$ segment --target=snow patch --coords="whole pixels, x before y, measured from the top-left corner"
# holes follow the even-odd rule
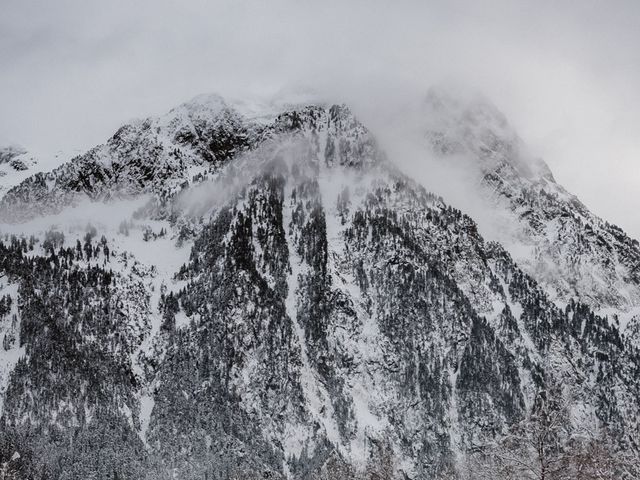
[[[147,439],[147,432],[149,427],[151,416],[155,403],[154,396],[150,393],[146,393],[140,396],[140,436],[146,445],[148,446]]]
[[[0,415],[2,414],[5,395],[11,373],[17,363],[26,353],[24,347],[20,347],[20,340],[19,336],[20,330],[18,308],[18,284],[7,283],[4,279],[0,279],[0,297],[7,295],[11,296],[12,302],[10,311],[5,317],[0,319]],[[5,350],[3,342],[9,347]],[[11,342],[8,341],[9,337],[13,339]]]
[[[334,417],[333,407],[329,395],[312,366],[308,356],[305,331],[297,317],[297,303],[298,279],[306,270],[301,258],[297,255],[294,240],[291,236],[290,227],[292,216],[292,207],[287,203],[292,197],[291,187],[287,186],[285,193],[285,204],[283,208],[283,220],[287,237],[290,258],[291,268],[287,281],[288,290],[285,304],[287,314],[292,321],[298,345],[299,345],[302,365],[300,372],[300,380],[307,408],[311,414],[323,427],[328,440],[338,448],[340,444],[340,437],[338,427]],[[299,457],[311,432],[302,432],[299,427],[292,427],[298,430],[301,434],[284,438],[283,444],[285,448],[285,458]],[[287,433],[291,433],[290,429]]]

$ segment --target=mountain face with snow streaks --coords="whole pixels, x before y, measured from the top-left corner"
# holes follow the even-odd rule
[[[637,240],[629,237],[618,227],[603,220],[592,213],[577,199],[556,182],[548,167],[542,160],[531,157],[523,143],[501,113],[492,105],[482,98],[460,101],[442,89],[432,89],[424,103],[425,137],[430,148],[445,162],[461,162],[475,174],[481,193],[491,207],[505,216],[504,224],[496,229],[495,237],[516,255],[517,262],[544,286],[555,300],[565,302],[572,298],[580,300],[605,315],[617,315],[625,326],[640,310],[640,246]]]
[[[595,308],[627,308],[609,287],[580,291],[571,276],[558,277],[557,284],[516,258],[498,242],[484,240],[474,220],[406,176],[387,159],[371,133],[344,105],[306,105],[249,113],[215,96],[204,96],[176,108],[163,117],[123,126],[108,142],[50,172],[33,176],[7,192],[0,204],[5,229],[0,254],[3,275],[0,328],[6,339],[1,356],[0,465],[8,478],[413,478],[464,478],[467,459],[533,419],[550,400],[562,399],[571,413],[566,425],[604,432],[614,451],[637,452],[640,387],[640,353],[616,322],[594,313]],[[543,181],[560,190],[543,164],[511,163],[515,147],[494,135],[482,133],[482,148],[473,151],[488,170],[482,182],[520,194],[512,203],[533,211],[517,219],[535,241],[535,215],[566,218],[554,208],[587,218],[588,210],[548,194],[551,200],[522,200]],[[108,211],[114,218],[64,224],[66,212],[79,212],[86,201],[122,206]],[[427,137],[443,153],[477,146],[475,133],[469,145],[434,130]],[[620,264],[633,263],[634,243],[620,232],[613,250]],[[482,130],[493,118],[475,112],[472,122]],[[614,278],[635,289],[632,274]],[[594,259],[605,251],[588,242]]]

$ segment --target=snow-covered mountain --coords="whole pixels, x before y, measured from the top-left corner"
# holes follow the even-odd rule
[[[354,148],[364,148],[363,144],[355,143],[364,130],[361,126],[348,124],[343,130],[349,133],[341,138],[336,138],[336,129],[341,128],[341,123],[354,121],[338,106],[326,108],[311,105],[275,113],[269,105],[256,112],[255,107],[227,105],[221,97],[214,95],[202,95],[174,109],[160,118],[151,118],[124,125],[105,143],[47,173],[39,173],[7,192],[1,203],[2,219],[9,221],[21,221],[48,213],[55,213],[86,198],[97,200],[135,196],[144,193],[152,193],[161,198],[169,198],[192,183],[202,181],[217,171],[229,160],[285,132],[306,129],[322,129],[325,135],[322,139],[328,162],[348,162]]]
[[[405,175],[383,152],[370,131],[343,105],[306,104],[249,108],[204,95],[161,116],[123,126],[109,141],[47,173],[35,174],[7,192],[0,204],[3,239],[0,249],[0,333],[4,341],[0,353],[0,466],[6,478],[188,478],[463,478],[479,459],[496,457],[492,448],[508,438],[514,451],[527,451],[531,433],[546,427],[543,451],[555,465],[573,468],[587,449],[605,445],[608,472],[629,479],[638,457],[640,401],[640,353],[614,320],[599,316],[584,302],[603,289],[582,290],[563,269],[555,282],[575,288],[555,291],[556,283],[515,258],[500,243],[484,240],[473,220]],[[430,129],[427,138],[444,154],[452,148],[469,149],[496,178],[510,178],[511,199],[544,181],[555,185],[547,168],[513,155],[512,148],[495,141],[489,153],[472,149],[489,141],[485,134],[457,132],[460,121],[442,122],[439,130]],[[557,185],[558,200],[537,207],[534,214],[551,216],[572,204]],[[525,215],[513,215],[515,226],[537,241],[537,229],[523,230]],[[483,114],[474,120],[479,132],[494,121]],[[577,202],[568,212],[581,218],[589,212]],[[627,309],[599,292],[611,308]],[[632,291],[634,279],[618,276]],[[454,146],[453,137],[470,140]]]
[[[462,101],[441,88],[431,90],[424,104],[425,138],[429,147],[445,162],[459,162],[469,171],[473,171],[482,196],[493,213],[494,224],[488,229],[505,246],[524,270],[542,284],[554,300],[564,304],[572,298],[585,303],[603,315],[617,316],[623,326],[640,313],[640,244],[619,228],[596,216],[577,198],[556,182],[548,166],[540,159],[532,157],[524,144],[502,114],[488,100],[478,97]]]
[[[18,145],[10,145],[8,146],[0,146],[0,198],[2,198],[8,191],[36,173],[42,171],[47,171],[63,163],[69,159],[69,155],[62,151],[58,151],[52,154],[48,153],[35,152]]]

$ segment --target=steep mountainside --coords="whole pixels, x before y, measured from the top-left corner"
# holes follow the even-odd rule
[[[121,127],[107,143],[97,147],[48,173],[38,173],[10,190],[0,202],[1,218],[6,221],[19,222],[44,214],[55,213],[84,199],[103,200],[152,193],[162,199],[170,197],[191,183],[201,181],[216,171],[230,159],[252,149],[281,133],[306,129],[322,130],[323,136],[314,140],[323,142],[328,162],[345,161],[356,153],[353,148],[368,148],[366,142],[357,143],[359,136],[363,135],[363,128],[352,120],[339,105],[328,108],[312,105],[289,111],[259,115],[253,112],[247,113],[227,104],[217,95],[198,97],[172,110],[163,117],[146,119]],[[340,129],[347,134],[337,139],[335,132]]]
[[[381,153],[369,131],[343,106],[301,106],[259,117],[244,114],[215,97],[205,97],[179,107],[165,117],[122,128],[109,142],[47,174],[36,175],[10,191],[0,205],[3,217],[24,223],[3,226],[0,262],[2,271],[0,377],[0,469],[7,478],[211,479],[216,478],[462,478],[469,459],[525,424],[533,428],[551,405],[564,404],[552,417],[562,419],[563,430],[553,430],[551,454],[558,455],[580,446],[586,432],[637,460],[640,406],[640,354],[613,321],[595,315],[589,306],[570,299],[560,309],[533,277],[522,271],[500,244],[483,240],[474,221],[399,172]],[[110,219],[93,216],[91,225],[63,224],[66,207],[89,199],[135,198],[102,209]],[[612,478],[633,478],[627,466],[611,465]]]
[[[475,171],[482,195],[496,211],[495,216],[504,218],[503,225],[496,229],[496,237],[514,256],[520,266],[543,285],[554,300],[565,303],[572,298],[578,299],[604,314],[619,316],[624,326],[640,311],[640,246],[637,240],[629,237],[619,228],[599,218],[555,181],[548,167],[542,160],[530,157],[523,143],[501,113],[483,98],[462,102],[440,89],[435,89],[430,92],[424,105],[425,137],[431,149],[445,161],[460,162],[471,171]]]

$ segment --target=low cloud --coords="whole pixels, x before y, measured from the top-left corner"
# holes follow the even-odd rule
[[[329,98],[349,102],[366,123],[384,125],[383,118],[419,101],[431,84],[459,82],[483,92],[503,111],[535,153],[544,157],[561,183],[580,196],[596,212],[640,236],[640,221],[633,210],[640,201],[640,179],[638,135],[640,131],[640,72],[639,35],[635,20],[640,16],[640,3],[619,1],[614,8],[604,2],[496,1],[354,1],[295,2],[290,0],[258,1],[154,1],[93,3],[74,0],[46,3],[27,0],[6,0],[0,20],[0,104],[0,143],[18,143],[40,151],[89,147],[102,142],[127,119],[161,113],[200,92],[218,92],[227,96],[271,96],[283,91],[310,88]]]

